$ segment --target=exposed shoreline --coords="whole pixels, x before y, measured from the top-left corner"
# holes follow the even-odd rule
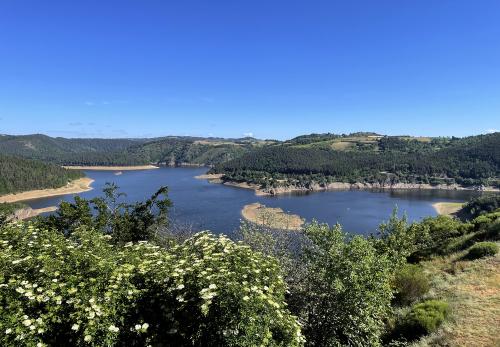
[[[139,165],[135,166],[64,166],[62,167],[66,169],[77,170],[85,170],[106,171],[121,171],[142,170],[157,169],[160,167],[153,165]]]
[[[15,211],[14,212],[11,219],[14,220],[22,220],[32,218],[39,215],[44,213],[56,211],[59,208],[56,206],[51,206],[47,207],[38,209],[32,209],[31,207],[27,207],[19,209]]]
[[[58,188],[52,188],[39,190],[35,190],[22,192],[15,194],[9,194],[0,196],[0,203],[6,202],[9,203],[16,202],[41,198],[57,196],[71,194],[75,194],[84,192],[94,189],[90,186],[94,181],[93,179],[86,177],[70,181],[66,186]]]
[[[263,189],[258,185],[245,182],[223,181],[223,174],[208,174],[197,176],[195,178],[206,179],[212,183],[221,183],[225,185],[241,188],[254,190],[257,196],[271,196],[284,194],[313,192],[343,190],[407,190],[447,190],[451,191],[455,190],[466,191],[493,192],[500,192],[500,189],[492,187],[464,187],[456,184],[450,185],[443,184],[434,186],[429,184],[407,183],[397,183],[392,185],[388,185],[377,183],[357,183],[333,182],[323,186],[318,184],[312,184],[309,188],[303,187],[291,186]]]
[[[449,215],[447,216],[453,215],[461,209],[465,203],[444,202],[439,202],[432,204],[433,207],[439,215]]]
[[[244,219],[255,224],[275,229],[300,230],[304,224],[305,221],[299,215],[285,213],[281,208],[271,208],[259,203],[254,203],[245,205],[241,212]]]

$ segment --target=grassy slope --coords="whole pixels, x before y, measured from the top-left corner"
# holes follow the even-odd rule
[[[425,269],[432,277],[432,288],[430,293],[432,297],[444,299],[451,305],[451,318],[435,333],[426,337],[414,344],[415,347],[432,346],[500,346],[500,253],[493,257],[485,258],[473,261],[464,261],[460,259],[466,251],[444,257],[440,257],[422,263]]]

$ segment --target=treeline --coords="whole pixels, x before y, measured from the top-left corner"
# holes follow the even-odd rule
[[[239,158],[217,165],[212,172],[225,173],[227,179],[250,181],[264,185],[277,184],[277,180],[315,175],[324,177],[324,181],[360,182],[411,183],[447,184],[456,183],[466,186],[477,185],[498,185],[500,162],[500,133],[439,142],[439,139],[430,144],[422,144],[416,141],[381,139],[383,151],[338,151],[326,148],[300,147],[281,144],[267,147],[245,154]],[[412,150],[417,146],[425,147],[425,150]]]
[[[30,190],[38,189],[55,188],[64,186],[71,180],[83,177],[83,173],[79,171],[63,169],[59,166],[51,164],[46,164],[40,161],[24,159],[0,154],[0,194],[15,193]]]
[[[0,152],[9,155],[44,161],[62,165],[81,165],[85,166],[116,165],[141,165],[153,163],[157,164],[161,163],[174,166],[183,164],[212,165],[236,158],[249,151],[258,145],[258,141],[251,138],[225,140],[216,138],[180,137],[169,137],[149,139],[77,139],[55,138],[38,134],[36,135],[12,136],[0,136]]]

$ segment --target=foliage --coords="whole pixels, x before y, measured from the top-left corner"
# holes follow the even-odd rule
[[[149,240],[153,240],[161,229],[166,227],[168,223],[168,212],[173,203],[167,198],[168,188],[163,186],[147,200],[131,204],[120,202],[120,198],[126,194],[119,193],[116,185],[107,183],[103,190],[105,195],[100,197],[89,200],[76,196],[73,202],[61,202],[57,213],[48,217],[38,219],[39,224],[47,228],[54,228],[68,235],[80,227],[84,226],[100,231],[104,234],[111,236],[114,242],[121,243]]]
[[[499,250],[499,248],[497,244],[493,242],[478,242],[473,245],[469,250],[465,257],[466,259],[473,260],[489,256],[493,256],[497,254]]]
[[[285,286],[276,261],[253,251],[247,246],[235,243],[223,236],[216,237],[208,233],[200,233],[180,245],[167,249],[145,242],[131,243],[121,247],[108,242],[109,236],[85,227],[77,228],[69,238],[54,230],[36,228],[33,224],[20,222],[4,225],[0,231],[0,345],[5,346],[81,345],[108,346],[118,345],[137,346],[153,345],[172,346],[300,346],[303,342],[299,326],[284,304]]]
[[[400,269],[400,270],[396,272],[393,284],[395,289],[395,302],[399,305],[408,305],[418,300],[429,291],[430,287],[429,279],[424,273],[421,266],[413,264],[407,264]]]
[[[492,212],[500,208],[500,194],[485,194],[471,200],[459,211],[458,210],[457,214],[460,218],[464,220],[470,220],[478,217],[483,214]]]
[[[438,300],[428,300],[414,305],[408,314],[404,319],[401,329],[402,333],[407,339],[412,340],[426,334],[432,333],[441,325],[448,315],[449,305],[445,302]]]
[[[407,258],[420,247],[420,239],[426,238],[426,234],[421,232],[413,225],[409,226],[405,214],[402,218],[398,218],[396,207],[393,212],[388,222],[382,223],[379,227],[379,233],[377,238],[372,238],[371,240],[379,253],[388,257],[393,265],[394,268],[397,269],[406,264]]]
[[[211,165],[234,159],[260,145],[259,141],[251,138],[243,139],[226,139],[170,136],[161,138],[143,139],[78,139],[54,138],[38,134],[32,135],[13,136],[9,135],[0,137],[0,152],[11,155],[67,165],[87,165],[91,166],[104,165],[140,165],[152,163],[161,163],[174,166],[184,164]]]
[[[364,150],[338,151],[326,146],[310,146],[311,137],[264,147],[247,153],[233,160],[216,165],[213,172],[224,173],[227,180],[242,181],[257,183],[263,187],[277,184],[304,185],[300,177],[305,175],[308,184],[339,181],[352,183],[357,182],[375,183],[382,185],[390,185],[398,183],[451,184],[455,183],[466,186],[477,185],[497,185],[500,166],[500,133],[444,141],[436,139],[427,143],[414,140],[390,140],[386,137],[379,138],[377,150]],[[320,142],[333,137],[319,137]],[[308,145],[304,146],[304,140]]]
[[[391,274],[391,265],[387,257],[378,254],[371,242],[360,236],[348,237],[337,224],[333,229],[323,224],[313,223],[305,228],[304,232],[310,242],[303,259],[307,266],[307,274],[300,294],[302,298],[299,307],[291,307],[292,312],[297,312],[304,323],[304,330],[308,343],[313,346],[358,345],[378,345],[384,327],[383,320],[387,315],[392,297],[390,282]]]
[[[55,165],[43,163],[38,161],[12,157],[0,154],[0,194],[6,194],[38,189],[57,188],[65,185],[70,181],[84,176],[82,172],[73,170],[67,170]]]

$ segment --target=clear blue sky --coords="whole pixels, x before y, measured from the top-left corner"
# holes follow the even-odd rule
[[[331,132],[374,131],[387,134],[438,135],[466,136],[500,129],[500,1],[496,0],[320,1],[263,1],[81,0],[47,1],[1,0],[0,5],[0,133],[40,133],[70,137],[120,137],[182,135],[238,137],[251,132],[255,137],[283,139],[310,132]]]

